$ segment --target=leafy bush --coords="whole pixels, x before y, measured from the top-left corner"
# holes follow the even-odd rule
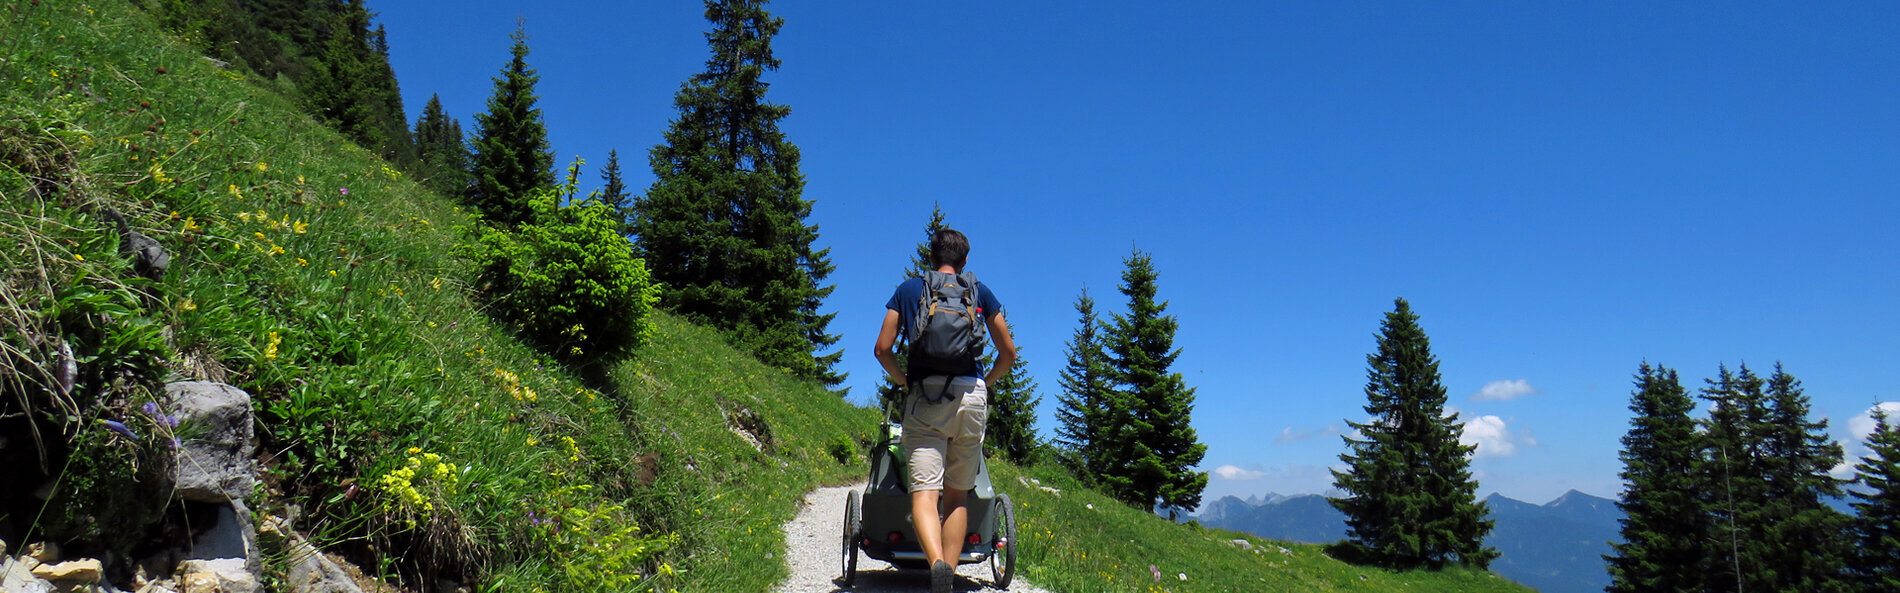
[[[623,506],[599,501],[585,494],[593,488],[585,483],[557,489],[544,498],[539,506],[528,512],[532,539],[550,552],[550,557],[562,559],[557,578],[561,590],[612,592],[642,591],[651,590],[651,578],[656,575],[672,576],[675,571],[670,564],[662,563],[656,568],[650,567],[656,555],[679,544],[678,535],[650,535],[643,532]]]
[[[560,206],[561,195],[573,195],[580,161],[575,162],[565,185],[534,191],[528,198],[534,219],[514,230],[485,228],[471,258],[480,266],[479,281],[494,314],[517,327],[523,338],[561,361],[585,367],[603,367],[624,358],[653,333],[648,316],[659,297],[659,287],[652,282],[643,260],[633,257],[629,241],[618,233],[621,224],[615,207],[591,199]]]

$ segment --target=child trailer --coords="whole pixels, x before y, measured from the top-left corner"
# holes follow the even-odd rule
[[[842,534],[842,585],[849,588],[855,580],[858,552],[901,568],[928,569],[925,557],[912,524],[910,496],[901,446],[901,425],[887,420],[883,426],[883,439],[869,453],[870,469],[865,490],[848,492]],[[986,462],[980,459],[974,488],[967,498],[969,531],[959,555],[959,564],[989,563],[993,588],[1007,589],[1016,570],[1017,542],[1011,498],[993,489]]]

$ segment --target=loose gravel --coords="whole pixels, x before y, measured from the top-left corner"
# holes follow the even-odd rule
[[[929,571],[900,569],[859,554],[856,582],[849,588],[842,587],[837,580],[841,575],[842,523],[847,492],[865,487],[860,483],[855,485],[815,489],[801,501],[797,517],[785,526],[787,557],[791,574],[776,590],[780,593],[913,593],[929,591]],[[959,592],[1002,591],[991,586],[989,564],[959,565],[955,590]],[[1012,593],[1052,593],[1025,581],[1020,567],[1008,591]]]

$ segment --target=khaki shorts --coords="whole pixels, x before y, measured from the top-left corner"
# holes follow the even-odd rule
[[[953,490],[968,490],[974,488],[987,418],[987,388],[982,379],[975,377],[937,377],[925,377],[912,389],[905,402],[902,445],[908,457],[910,490],[915,491],[943,490],[947,487]],[[931,403],[924,394],[936,395],[945,387],[945,381],[950,381],[948,398],[940,403]]]

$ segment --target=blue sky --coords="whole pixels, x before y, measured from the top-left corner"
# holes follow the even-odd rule
[[[1644,359],[1678,369],[1693,389],[1721,365],[1787,365],[1844,442],[1872,404],[1900,401],[1890,370],[1900,355],[1900,230],[1900,5],[1881,3],[1532,3],[976,2],[784,2],[768,7],[787,21],[773,46],[784,67],[769,76],[769,99],[792,107],[782,127],[802,152],[812,217],[837,269],[829,302],[855,401],[869,402],[879,372],[870,351],[882,310],[935,203],[973,240],[970,268],[1002,297],[1043,397],[1046,435],[1078,293],[1087,286],[1103,310],[1122,310],[1121,261],[1136,248],[1154,255],[1162,297],[1180,321],[1178,369],[1199,392],[1193,423],[1208,446],[1209,501],[1227,494],[1326,492],[1346,419],[1363,420],[1365,357],[1395,296],[1409,299],[1430,336],[1454,405],[1468,422],[1481,490],[1541,503],[1571,489],[1613,498],[1632,375]],[[433,92],[469,131],[503,65],[517,16],[525,18],[557,162],[583,157],[590,186],[610,149],[619,149],[631,188],[650,185],[646,156],[673,116],[672,95],[707,59],[699,2],[436,2],[375,0],[412,121]]]

